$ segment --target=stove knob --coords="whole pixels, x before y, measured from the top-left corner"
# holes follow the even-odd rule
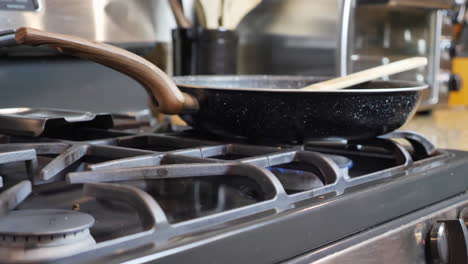
[[[450,58],[453,58],[457,56],[457,45],[452,41],[449,46],[448,49],[448,51]]]
[[[462,81],[459,75],[457,74],[451,74],[449,79],[448,84],[449,91],[460,91],[462,86]]]
[[[457,54],[457,45],[451,40],[446,39],[448,40],[441,41],[440,45],[441,49],[441,55],[439,56],[445,60],[450,60],[456,56]]]
[[[433,226],[430,233],[430,253],[433,263],[440,264],[449,264],[468,263],[468,232],[463,220],[459,219],[460,220],[446,220],[440,221]]]

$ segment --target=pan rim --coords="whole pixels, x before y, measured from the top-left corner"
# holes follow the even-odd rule
[[[394,83],[403,84],[408,87],[393,88],[361,89],[328,90],[309,91],[305,91],[297,89],[282,89],[260,88],[236,88],[216,86],[208,86],[188,84],[183,84],[194,79],[208,79],[220,81],[225,80],[240,80],[244,79],[257,80],[267,79],[274,80],[316,80],[323,81],[331,78],[330,77],[312,76],[303,76],[281,75],[192,75],[188,76],[179,76],[173,77],[173,80],[179,88],[221,90],[234,91],[245,91],[268,92],[283,92],[304,93],[382,93],[403,92],[420,91],[428,88],[428,84],[413,81],[397,80],[384,81],[382,80],[376,80],[371,82],[379,82]]]

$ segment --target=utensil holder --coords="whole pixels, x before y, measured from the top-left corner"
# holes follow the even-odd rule
[[[172,31],[173,49],[173,73],[175,76],[188,75],[225,75],[237,73],[237,56],[238,36],[235,31],[220,29],[190,28],[177,28]]]

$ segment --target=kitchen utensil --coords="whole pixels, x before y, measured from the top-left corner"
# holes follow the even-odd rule
[[[132,53],[110,45],[93,42],[70,36],[45,32],[29,28],[19,28],[11,38],[15,38],[18,45],[47,45],[75,56],[91,60],[110,67],[126,74],[141,83],[151,97],[154,108],[163,113],[178,114],[188,123],[198,129],[227,136],[233,135],[247,137],[251,139],[293,140],[335,138],[353,139],[373,137],[387,133],[400,127],[413,115],[420,98],[421,90],[425,89],[427,85],[411,82],[387,81],[374,81],[356,86],[351,89],[328,91],[305,91],[300,88],[325,79],[311,77],[289,76],[199,76],[179,77],[172,80],[163,72],[154,65]],[[3,36],[3,41],[7,42],[7,36]]]
[[[245,16],[262,2],[262,0],[223,0],[222,7],[221,26],[227,29],[234,30]]]
[[[5,133],[29,136],[39,136],[49,129],[56,129],[60,127],[74,126],[75,127],[80,126],[90,128],[104,128],[104,129],[113,127],[113,122],[111,114],[95,114],[88,112],[42,108],[5,108],[0,110],[0,132]]]
[[[199,23],[201,27],[206,28],[207,28],[207,22],[206,20],[204,8],[201,2],[197,0],[196,2],[195,0],[195,6],[196,14],[198,19],[198,23]]]
[[[196,0],[197,15],[201,16],[201,21],[203,21],[202,26],[203,26],[209,29],[216,29],[220,27],[220,22],[222,11],[222,0]]]
[[[181,1],[182,0],[169,0],[170,6],[175,18],[178,27],[187,28],[192,27],[192,23],[190,21],[184,14],[183,7]]]
[[[303,88],[302,90],[314,91],[312,90],[321,90],[326,91],[343,89],[369,81],[395,74],[422,67],[427,65],[427,58],[423,57],[414,57],[390,63],[385,65],[374,67],[369,69],[354,73],[350,74],[346,76],[335,78],[322,82],[316,83]]]
[[[255,140],[300,141],[304,139],[348,139],[371,138],[390,132],[402,126],[413,114],[419,101],[421,91],[428,87],[421,83],[397,81],[374,81],[356,86],[350,89],[331,91],[301,91],[300,88],[313,83],[327,80],[325,78],[294,76],[189,76],[172,78],[182,91],[195,97],[199,104],[199,108],[196,113],[189,113],[180,115],[187,123],[201,130],[226,136],[242,136]]]

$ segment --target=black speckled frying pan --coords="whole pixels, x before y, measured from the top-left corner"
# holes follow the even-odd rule
[[[193,76],[191,77],[176,77],[174,80],[182,92],[192,95],[198,101],[200,106],[197,112],[183,115],[182,118],[195,127],[218,134],[233,135],[238,135],[251,138],[267,138],[287,141],[292,140],[332,138],[342,138],[346,139],[367,138],[385,134],[401,127],[414,113],[420,98],[420,92],[426,85],[397,81],[378,81],[370,82],[344,90],[330,91],[302,91],[298,89],[309,84],[325,80],[322,78],[281,76]]]
[[[402,126],[414,113],[418,104],[421,92],[427,85],[417,83],[396,81],[372,81],[343,90],[327,91],[305,91],[300,88],[325,79],[311,77],[271,76],[201,76],[177,77],[172,80],[153,64],[134,54],[113,46],[64,35],[44,32],[28,28],[22,28],[11,34],[17,44],[26,45],[48,45],[64,52],[105,65],[124,73],[141,83],[152,98],[152,103],[159,112],[170,114],[180,114],[183,119],[196,128],[207,132],[230,136],[239,136],[254,139],[268,139],[282,141],[300,141],[307,139],[340,138],[345,139],[368,138],[388,133]],[[6,32],[0,39],[4,43],[12,42]]]

